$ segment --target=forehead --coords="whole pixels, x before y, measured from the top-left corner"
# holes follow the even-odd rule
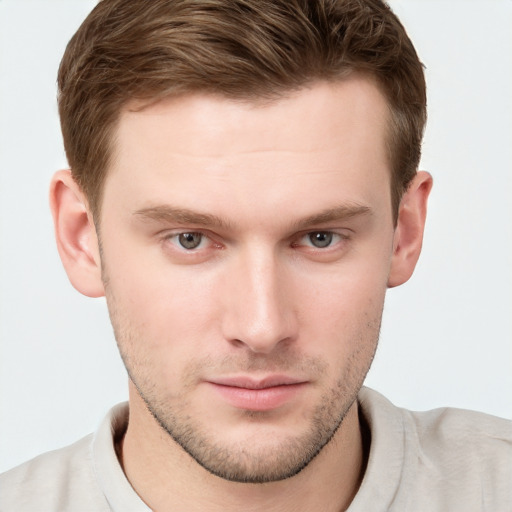
[[[114,159],[105,184],[105,194],[115,193],[117,198],[140,203],[132,206],[140,208],[156,203],[199,203],[210,210],[226,209],[225,198],[229,193],[234,205],[250,204],[260,210],[265,203],[270,208],[312,198],[318,203],[322,201],[359,203],[369,195],[383,195],[388,199],[390,173],[387,155],[386,137],[388,114],[386,101],[376,85],[366,78],[354,77],[335,83],[317,83],[280,99],[268,102],[243,102],[206,94],[194,94],[169,99],[142,109],[130,106],[123,111],[118,127]]]
[[[187,143],[182,149],[199,153],[220,155],[233,151],[248,149],[253,150],[256,144],[271,150],[288,141],[291,147],[295,147],[298,141],[305,142],[304,150],[315,147],[322,138],[327,144],[332,137],[347,137],[349,132],[354,133],[355,123],[360,127],[365,123],[386,127],[389,116],[387,102],[375,81],[369,76],[355,74],[350,77],[334,82],[316,82],[307,87],[280,95],[273,99],[232,99],[221,95],[204,93],[193,93],[174,96],[146,106],[136,102],[129,103],[121,113],[118,129],[118,140],[132,138],[134,128],[137,132],[158,125],[163,139],[172,134],[174,140]],[[288,122],[287,129],[276,138],[271,127]],[[221,137],[237,131],[237,139]],[[246,133],[253,135],[252,140],[242,136]],[[225,144],[219,145],[219,138],[224,139]],[[292,121],[300,121],[297,125]],[[318,133],[318,137],[311,136]]]

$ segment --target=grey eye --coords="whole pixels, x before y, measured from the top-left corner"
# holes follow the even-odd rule
[[[204,236],[200,233],[191,232],[189,233],[182,233],[178,235],[178,239],[179,243],[183,248],[191,250],[192,249],[196,249],[201,243]]]
[[[320,231],[321,232],[313,232],[308,234],[308,237],[312,245],[317,248],[323,248],[327,247],[332,243],[333,237],[333,233]]]

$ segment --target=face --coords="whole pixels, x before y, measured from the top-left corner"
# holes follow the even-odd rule
[[[393,225],[390,194],[390,175],[385,142],[387,110],[384,98],[371,82],[356,77],[334,84],[320,83],[273,103],[251,104],[204,95],[175,98],[142,110],[125,110],[119,125],[115,160],[106,180],[101,218],[102,268],[107,301],[119,348],[135,388],[157,422],[200,464],[214,474],[234,481],[261,482],[283,479],[301,471],[333,437],[354,402],[369,367],[376,348],[393,247]]]

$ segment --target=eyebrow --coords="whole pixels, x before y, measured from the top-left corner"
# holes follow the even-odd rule
[[[181,208],[168,205],[159,205],[140,209],[134,212],[133,215],[149,221],[158,221],[172,223],[193,225],[226,229],[232,228],[232,223],[212,214],[198,212],[185,208]],[[346,204],[327,209],[298,220],[293,223],[293,229],[298,230],[302,230],[312,226],[331,222],[344,220],[358,216],[371,214],[372,210],[367,206],[356,204]]]
[[[368,215],[372,214],[371,208],[367,206],[356,204],[345,204],[330,208],[299,220],[293,224],[296,230],[301,230],[312,226],[331,222],[340,221],[359,216]]]
[[[187,224],[202,226],[219,227],[225,229],[230,228],[230,223],[215,215],[211,214],[198,212],[185,208],[174,207],[170,205],[159,205],[138,210],[133,213],[136,216],[140,217],[144,220],[149,220],[166,222],[170,223]]]

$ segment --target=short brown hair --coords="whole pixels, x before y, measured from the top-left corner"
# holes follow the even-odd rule
[[[132,100],[157,101],[168,96],[200,91],[223,95],[230,98],[252,100],[278,97],[318,80],[338,80],[355,71],[366,73],[375,79],[387,99],[390,111],[388,142],[392,180],[392,207],[396,218],[401,197],[417,170],[426,115],[426,95],[423,68],[404,28],[385,2],[375,0],[101,0],[86,19],[68,44],[59,69],[59,110],[66,153],[74,178],[86,195],[95,218],[99,214],[103,184],[112,153],[115,131],[121,111]]]

